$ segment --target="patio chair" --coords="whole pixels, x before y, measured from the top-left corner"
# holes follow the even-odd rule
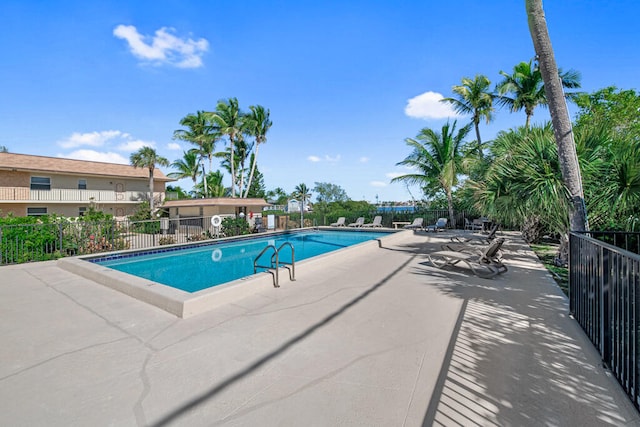
[[[353,223],[351,223],[347,226],[352,227],[362,227],[364,223],[364,217],[360,217]]]
[[[438,219],[435,224],[430,225],[425,227],[425,231],[429,231],[433,230],[435,232],[444,230],[447,224],[448,220],[447,218],[438,218]]]
[[[375,216],[372,223],[364,224],[363,223],[363,227],[374,227],[372,228],[378,227],[382,227],[382,216]]]
[[[417,217],[419,218],[414,218],[413,222],[410,224],[405,225],[403,228],[406,229],[414,229],[412,230],[422,229],[424,220],[422,217]]]
[[[501,238],[496,240],[482,250],[477,250],[473,252],[461,252],[449,250],[443,250],[434,252],[427,255],[430,262],[435,268],[443,268],[446,266],[454,266],[461,262],[466,264],[476,276],[483,278],[492,278],[507,271],[507,267],[503,263],[500,257],[500,252],[504,239]]]
[[[330,224],[330,226],[335,227],[343,227],[346,225],[345,222],[345,217],[339,217],[335,223]]]
[[[470,219],[465,218],[464,220],[465,224],[464,229],[474,231],[483,229],[483,224],[481,223],[477,223],[476,220],[470,221],[468,220]]]
[[[455,236],[451,237],[451,241],[455,243],[491,243],[497,236],[497,231],[499,227],[499,223],[495,223],[490,230],[489,234],[473,234],[469,235]]]

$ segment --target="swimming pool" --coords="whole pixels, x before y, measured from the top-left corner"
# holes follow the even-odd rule
[[[90,261],[110,268],[160,283],[188,292],[195,292],[254,274],[254,260],[269,244],[279,249],[283,243],[288,242],[295,248],[295,258],[296,262],[329,252],[388,235],[390,232],[310,230],[311,231],[293,232],[225,243],[215,243],[202,246],[182,248],[154,253],[138,253],[133,256],[125,255],[96,258]],[[291,263],[292,250],[286,245],[279,253],[280,262]],[[261,256],[259,265],[268,265],[273,251],[267,251]]]
[[[266,297],[274,291],[272,277],[268,274],[253,274],[253,256],[248,252],[253,245],[257,245],[260,251],[268,244],[278,245],[279,239],[289,239],[295,248],[296,263],[304,257],[302,270],[307,262],[314,262],[315,266],[327,263],[327,269],[333,263],[342,259],[340,254],[344,252],[344,257],[352,256],[360,250],[367,251],[391,243],[404,240],[403,231],[340,230],[322,228],[320,232],[313,230],[301,230],[223,239],[214,241],[154,248],[150,250],[131,250],[107,254],[66,257],[56,261],[60,268],[159,308],[181,318],[186,318],[260,294]],[[187,291],[158,282],[166,277],[177,277],[186,282],[194,283],[206,280],[210,285],[200,290]],[[150,278],[127,273],[101,263],[120,264],[123,268],[139,268],[130,260],[145,260],[150,259]],[[226,276],[226,283],[219,279],[208,282],[216,276],[221,277],[242,264],[246,267],[235,276]],[[285,247],[280,254],[285,262],[290,253]],[[289,286],[289,280],[284,281],[281,273],[280,278],[281,289]],[[225,260],[232,261],[233,267],[221,267]],[[179,264],[187,264],[187,269],[176,269]],[[267,265],[272,252],[271,250],[263,264]],[[154,276],[156,270],[162,270],[161,276]],[[333,236],[334,240],[325,240],[325,236]],[[297,286],[298,282],[291,282],[291,286]],[[330,261],[335,256],[337,261]],[[201,263],[205,268],[199,269]]]

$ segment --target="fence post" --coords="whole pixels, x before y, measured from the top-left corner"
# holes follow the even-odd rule
[[[598,275],[601,281],[600,316],[600,326],[601,352],[602,358],[606,366],[611,366],[611,332],[610,305],[609,273],[609,251],[604,247],[599,248],[601,261],[599,274]]]

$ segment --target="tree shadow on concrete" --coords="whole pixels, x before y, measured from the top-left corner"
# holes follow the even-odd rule
[[[188,402],[172,411],[151,425],[157,427],[165,426],[174,421],[184,414],[217,395],[238,381],[257,370],[264,365],[273,359],[282,354],[315,332],[328,324],[363,300],[389,282],[397,273],[401,271],[413,260],[412,256],[392,272],[381,280],[321,320],[287,341],[274,350],[266,354],[241,371],[223,381],[205,393],[192,399]]]

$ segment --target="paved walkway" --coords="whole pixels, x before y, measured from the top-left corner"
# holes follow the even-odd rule
[[[283,281],[281,289],[273,289],[269,274],[256,281],[256,294],[223,307],[188,319],[179,319],[168,313],[58,268],[55,262],[0,267],[0,426],[137,426],[154,425],[219,426],[419,426],[423,425],[564,426],[640,425],[640,417],[612,377],[601,366],[598,354],[575,322],[567,316],[567,300],[528,248],[517,242],[507,246],[506,261],[510,271],[492,280],[475,278],[463,269],[438,270],[430,266],[424,255],[448,239],[447,233],[428,234],[406,231],[380,246],[373,243],[298,265],[296,282]]]

